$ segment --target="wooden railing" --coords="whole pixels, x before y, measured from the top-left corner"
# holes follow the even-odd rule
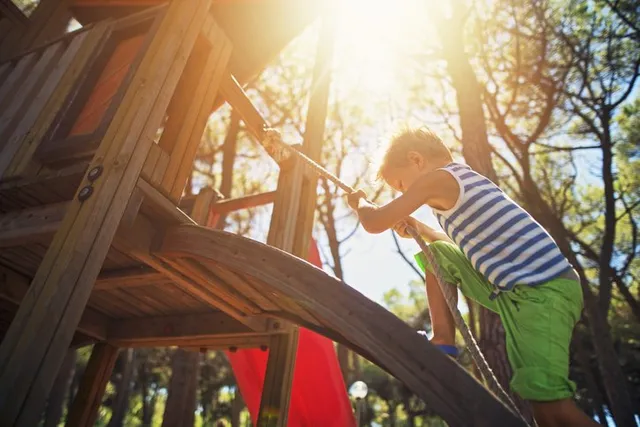
[[[39,173],[43,168],[54,169],[78,159],[86,161],[95,151],[153,35],[164,8],[154,9],[116,21],[105,21],[72,33],[0,64],[0,175],[2,179]]]
[[[166,8],[161,6],[115,21],[106,21],[73,33],[0,65],[0,181],[11,178],[46,174],[52,170],[67,167],[70,163],[89,162],[102,142],[143,59],[156,33]],[[154,187],[177,205],[191,172],[195,156],[209,116],[212,112],[222,80],[229,76],[227,65],[231,52],[231,43],[210,15],[205,21],[190,53],[176,89],[171,93],[161,94],[170,100],[163,123],[146,158],[140,178]]]

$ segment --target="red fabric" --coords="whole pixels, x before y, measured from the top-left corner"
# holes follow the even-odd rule
[[[355,426],[355,420],[332,341],[307,329],[300,328],[299,339],[288,421],[287,425],[293,427],[348,427]],[[234,372],[237,383],[251,416],[254,426],[256,423],[266,368],[268,352],[257,349],[246,349],[227,354]],[[322,267],[316,242],[312,240],[308,261],[317,266]]]

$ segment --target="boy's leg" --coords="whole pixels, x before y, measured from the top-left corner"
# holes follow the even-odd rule
[[[434,275],[427,271],[425,273],[427,298],[433,334],[431,341],[434,344],[439,345],[454,346],[456,333],[455,322],[451,313],[448,307],[442,291],[439,286]]]
[[[440,268],[445,284],[459,284],[463,294],[494,311],[498,310],[497,305],[488,298],[492,291],[492,286],[475,270],[466,257],[456,245],[443,241],[436,241],[429,246]],[[449,354],[457,354],[455,347],[455,322],[446,302],[444,295],[433,274],[433,270],[421,252],[415,256],[419,266],[425,274],[427,295],[429,306],[433,336],[431,341]],[[455,298],[457,302],[457,292]]]
[[[462,251],[454,244],[444,241],[437,241],[430,244],[429,247],[435,258],[446,283],[457,285],[465,296],[494,312],[498,312],[498,306],[496,301],[488,299],[495,288],[478,272],[474,268]],[[433,273],[433,270],[422,252],[415,255],[416,261],[423,272]],[[437,286],[434,279],[433,284]]]
[[[523,398],[531,402],[536,419],[541,426],[582,426],[597,425],[577,408],[571,399],[575,389],[574,383],[569,380],[569,347],[574,327],[580,317],[582,309],[582,293],[579,282],[563,279],[556,279],[536,287],[517,286],[510,292],[502,293],[496,300],[506,335],[507,352],[514,372],[510,387]]]
[[[601,426],[583,412],[578,407],[572,399],[565,399],[551,402],[531,402],[533,409],[536,421],[540,427],[597,427]]]

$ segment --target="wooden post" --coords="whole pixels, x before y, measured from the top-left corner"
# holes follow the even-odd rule
[[[311,92],[306,120],[303,147],[305,154],[311,159],[317,162],[321,161],[324,135],[331,81],[331,75],[335,33],[335,16],[329,11],[323,15],[323,23],[319,37],[311,86]],[[314,176],[313,179],[305,179],[303,183],[302,192],[300,196],[300,210],[298,220],[294,253],[300,257],[306,259],[309,250],[317,202],[317,180]]]
[[[317,179],[306,179],[301,162],[292,159],[292,165],[284,166],[280,174],[268,239],[267,243],[289,252],[301,258],[307,258],[316,205],[317,189]],[[269,354],[257,426],[286,426],[288,413],[298,339],[298,327],[290,324],[291,333],[272,336],[270,340]],[[331,77],[330,66],[333,53],[334,23],[329,13],[325,13],[319,39],[312,82],[312,91],[308,110],[303,150],[310,158],[316,161],[320,160],[328,105],[328,100]]]
[[[94,345],[91,355],[69,413],[67,419],[66,427],[89,427],[94,426],[106,386],[111,376],[118,354],[118,348],[105,343],[99,343]]]
[[[89,167],[89,171],[99,171],[93,178],[85,177],[64,218],[0,347],[0,426],[35,426],[43,409],[48,394],[84,310],[92,289],[140,174],[146,157],[194,43],[204,23],[211,0],[174,0],[170,4],[153,40],[134,77]]]
[[[19,22],[14,20],[14,24],[8,34],[4,34],[4,40],[0,41],[0,61],[5,60],[24,51],[37,46],[62,35],[66,32],[67,27],[72,15],[66,0],[41,0],[29,18],[22,17]],[[4,10],[9,6],[3,5]],[[3,0],[3,3],[8,1]]]

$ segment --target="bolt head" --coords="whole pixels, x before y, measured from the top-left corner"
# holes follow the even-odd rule
[[[102,175],[103,171],[103,167],[99,165],[90,169],[87,175],[88,180],[91,182],[95,181],[98,178]]]
[[[78,200],[82,202],[86,200],[92,195],[93,191],[93,187],[89,185],[87,185],[81,189],[78,195]]]

